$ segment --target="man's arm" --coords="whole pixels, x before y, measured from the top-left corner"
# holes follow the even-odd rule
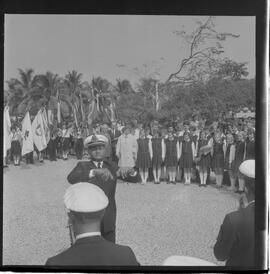
[[[218,261],[224,261],[228,259],[230,254],[231,249],[235,240],[235,232],[228,216],[228,214],[224,219],[223,223],[221,226],[217,240],[217,241],[214,247],[214,254]]]
[[[85,168],[84,168],[82,163],[80,161],[75,168],[71,171],[67,178],[67,179],[70,184],[74,184],[80,182],[88,182],[89,180],[89,171]]]

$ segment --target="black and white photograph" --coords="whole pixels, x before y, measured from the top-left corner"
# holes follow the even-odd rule
[[[228,267],[232,269],[256,269],[255,205],[258,182],[255,170],[257,122],[256,117],[258,103],[256,98],[256,16],[210,15],[83,14],[4,14],[3,187],[3,237],[2,266],[39,266],[48,269],[74,267],[137,267],[151,266],[164,267]]]

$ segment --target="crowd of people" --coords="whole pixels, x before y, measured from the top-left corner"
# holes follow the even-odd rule
[[[242,161],[249,159],[255,159],[255,119],[251,117],[245,118],[227,118],[223,115],[216,119],[211,121],[205,119],[197,114],[185,121],[176,120],[172,122],[162,123],[155,119],[146,125],[135,120],[129,121],[114,121],[110,124],[104,123],[96,123],[90,128],[65,122],[52,128],[50,132],[50,138],[46,150],[40,151],[34,146],[38,161],[42,162],[46,159],[53,161],[61,159],[66,160],[75,155],[79,161],[88,155],[83,143],[86,137],[92,134],[101,134],[107,137],[109,144],[106,149],[106,158],[117,163],[119,167],[129,170],[135,170],[138,174],[136,182],[143,184],[153,180],[156,185],[165,180],[168,184],[199,182],[199,186],[205,187],[210,182],[210,178],[214,175],[217,187],[220,188],[224,185],[229,185],[230,189],[239,192],[243,192],[244,184],[238,169]],[[19,165],[22,159],[21,152],[22,137],[19,122],[12,124],[11,135],[11,148],[8,154],[6,165],[13,160],[14,165]],[[34,152],[24,155],[26,164],[34,164]],[[238,183],[238,189],[235,188]]]

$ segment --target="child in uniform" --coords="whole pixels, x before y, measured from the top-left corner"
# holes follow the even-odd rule
[[[161,171],[161,166],[163,161],[164,163],[165,153],[165,146],[164,139],[161,138],[159,133],[157,129],[154,129],[153,132],[153,136],[151,140],[152,144],[153,157],[152,162],[153,170],[154,182],[155,184],[159,184],[160,183]]]
[[[137,141],[138,145],[137,157],[137,161],[136,165],[139,170],[140,175],[142,180],[142,185],[145,185],[147,181],[149,173],[148,171],[151,166],[152,157],[153,155],[152,150],[152,146],[151,141],[150,139],[146,137],[145,131],[142,129],[140,132],[140,137]]]
[[[219,189],[220,187],[221,189],[223,180],[224,162],[224,144],[223,139],[221,133],[217,131],[214,135],[213,147],[212,158],[212,168],[215,173],[216,180],[216,184]]]
[[[184,138],[179,147],[180,155],[180,162],[179,167],[184,169],[184,172],[185,184],[190,184],[191,182],[191,170],[193,166],[194,160],[196,154],[195,147],[194,143],[191,141],[190,134],[187,132],[184,133]]]
[[[165,164],[169,177],[169,181],[166,183],[171,183],[176,184],[175,180],[176,178],[176,170],[178,163],[180,155],[179,148],[179,144],[178,139],[174,136],[173,131],[173,127],[169,127],[168,132],[168,137],[165,141]]]

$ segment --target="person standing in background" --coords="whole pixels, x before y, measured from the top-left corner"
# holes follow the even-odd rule
[[[112,153],[112,160],[117,163],[118,161],[118,159],[116,155],[116,147],[118,139],[121,135],[121,130],[120,132],[117,128],[117,124],[114,120],[112,123],[112,129],[109,131],[111,139]]]
[[[154,182],[155,184],[159,184],[160,183],[161,171],[161,166],[165,159],[165,144],[164,139],[162,139],[158,130],[157,129],[153,129],[153,138],[151,139],[152,143],[152,149],[153,155],[152,164],[153,170]]]
[[[178,139],[174,136],[173,132],[173,128],[171,125],[168,129],[168,137],[165,141],[165,164],[167,172],[168,172],[169,178],[168,184],[173,183],[171,184],[176,184],[175,180],[176,178],[176,168],[181,154],[179,150],[179,146]]]
[[[149,169],[151,166],[152,158],[153,156],[151,139],[147,138],[146,135],[145,131],[142,129],[140,132],[140,138],[137,140],[138,144],[137,161],[136,166],[139,170],[142,181],[140,184],[145,185],[147,181],[149,173]]]
[[[120,168],[131,169],[135,167],[136,163],[137,152],[138,148],[137,141],[130,133],[130,128],[131,127],[127,126],[123,128],[123,133],[118,139],[117,145],[116,148],[116,156],[118,157],[119,161],[118,160],[118,165]]]

